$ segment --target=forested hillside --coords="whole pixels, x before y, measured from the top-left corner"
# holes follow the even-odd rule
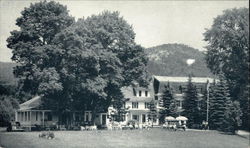
[[[212,75],[206,65],[204,58],[205,57],[204,53],[198,50],[188,46],[181,44],[162,44],[164,45],[157,46],[150,48],[146,49],[146,52],[148,56],[149,60],[148,66],[148,70],[152,75],[179,76],[188,76],[190,73],[194,76],[212,76]],[[186,63],[187,59],[195,59],[195,62],[190,66],[189,67]]]

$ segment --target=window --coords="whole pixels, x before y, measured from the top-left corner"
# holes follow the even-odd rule
[[[149,109],[149,103],[147,102],[145,102],[145,109]]]
[[[132,116],[133,120],[139,121],[139,115],[134,115]]]
[[[122,115],[122,121],[125,121],[126,119],[126,115]]]
[[[179,89],[180,93],[184,92],[183,91],[182,86],[180,84]]]
[[[138,108],[138,102],[132,102],[132,108]]]
[[[148,91],[145,91],[145,95],[147,98],[148,94]]]
[[[85,121],[89,121],[89,114],[87,113],[85,117]]]
[[[144,114],[142,114],[142,123],[145,123],[146,121],[146,115]]]
[[[139,92],[139,96],[141,96],[141,92],[142,94],[141,89]]]
[[[135,88],[134,90],[133,88],[134,96],[138,95],[136,93],[136,92]]]
[[[84,121],[88,122],[91,121],[92,115],[92,113],[88,111],[86,111],[84,117],[85,117]]]
[[[178,107],[181,108],[182,108],[182,100],[178,100]]]
[[[158,100],[158,96],[155,96],[155,100]]]

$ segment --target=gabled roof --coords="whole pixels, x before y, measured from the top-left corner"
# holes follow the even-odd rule
[[[126,87],[122,87],[121,90],[124,96],[124,98],[129,99],[129,101],[134,102],[142,102],[140,101],[146,102],[150,102],[153,98],[154,94],[153,93],[153,89],[151,84],[149,87],[150,88],[136,87],[131,87],[133,86]],[[140,90],[148,90],[149,94],[150,92],[150,97],[138,97],[134,95],[134,93],[133,89]]]
[[[19,110],[21,111],[26,110],[30,110],[36,108],[38,108],[41,104],[41,96],[36,96],[31,99],[25,102],[20,105],[20,109]]]
[[[179,77],[163,76],[152,76],[156,79],[161,82],[171,82],[184,83],[188,82],[189,77]],[[207,82],[211,83],[215,80],[213,78],[205,77],[192,77],[192,82],[195,83],[207,83]]]

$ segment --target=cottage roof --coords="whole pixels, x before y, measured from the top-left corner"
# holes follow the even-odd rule
[[[39,107],[41,104],[41,96],[36,96],[31,99],[25,102],[20,105],[20,110],[19,108],[20,111],[25,110],[29,110]]]
[[[188,82],[189,77],[179,77],[163,76],[152,76],[156,79],[161,82],[171,82],[184,83]],[[211,84],[214,80],[213,78],[205,77],[192,77],[192,82],[195,83],[207,83],[208,80]]]

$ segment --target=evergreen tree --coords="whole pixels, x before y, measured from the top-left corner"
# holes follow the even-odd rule
[[[230,116],[233,123],[233,128],[232,132],[234,133],[235,131],[239,129],[239,128],[242,124],[241,116],[243,115],[242,111],[241,110],[239,101],[234,101],[232,105],[231,112]]]
[[[160,102],[159,106],[161,107],[160,112],[160,117],[159,119],[161,123],[163,123],[165,119],[165,117],[170,115],[171,116],[176,116],[176,112],[177,108],[176,100],[174,99],[173,94],[171,90],[171,88],[169,84],[169,82],[166,87],[165,85],[165,91],[164,89],[163,94],[160,100]]]
[[[149,104],[148,108],[149,107],[148,117],[149,121],[151,121],[152,124],[151,124],[153,128],[153,122],[156,121],[158,115],[156,105],[156,103],[153,99]]]
[[[227,83],[223,75],[221,73],[219,82],[215,85],[211,92],[210,99],[210,116],[209,125],[211,129],[214,129],[219,130],[225,132],[234,132],[236,128],[240,125],[240,117],[241,112],[239,106],[239,104],[235,102],[235,103],[232,102],[230,97],[228,84]]]
[[[184,110],[183,114],[188,118],[188,122],[187,124],[190,128],[193,124],[197,124],[197,122],[199,118],[199,113],[197,101],[198,101],[198,97],[196,88],[193,84],[192,82],[192,78],[190,76],[188,81],[187,88],[187,89],[184,96],[183,108]]]
[[[215,96],[215,92],[214,94],[215,84],[216,86],[215,81],[214,79],[214,83],[213,81],[212,85],[210,85],[209,90],[209,113],[208,117],[209,115],[208,121],[208,125],[210,129],[216,129],[216,124],[215,126],[213,120],[212,115],[216,110],[215,106],[212,104],[215,104],[216,101]]]
[[[242,111],[243,115],[242,113],[242,125],[243,129],[250,131],[250,126],[249,128],[250,122],[250,100],[249,96],[250,96],[249,94],[250,86],[249,84],[242,90],[243,92],[240,98],[240,104]],[[249,78],[248,79],[249,81]]]
[[[202,92],[202,96],[203,95],[201,100],[199,101],[200,103],[199,108],[198,106],[199,114],[199,123],[203,123],[201,122],[206,121],[207,111],[207,91],[203,91],[205,92]]]

